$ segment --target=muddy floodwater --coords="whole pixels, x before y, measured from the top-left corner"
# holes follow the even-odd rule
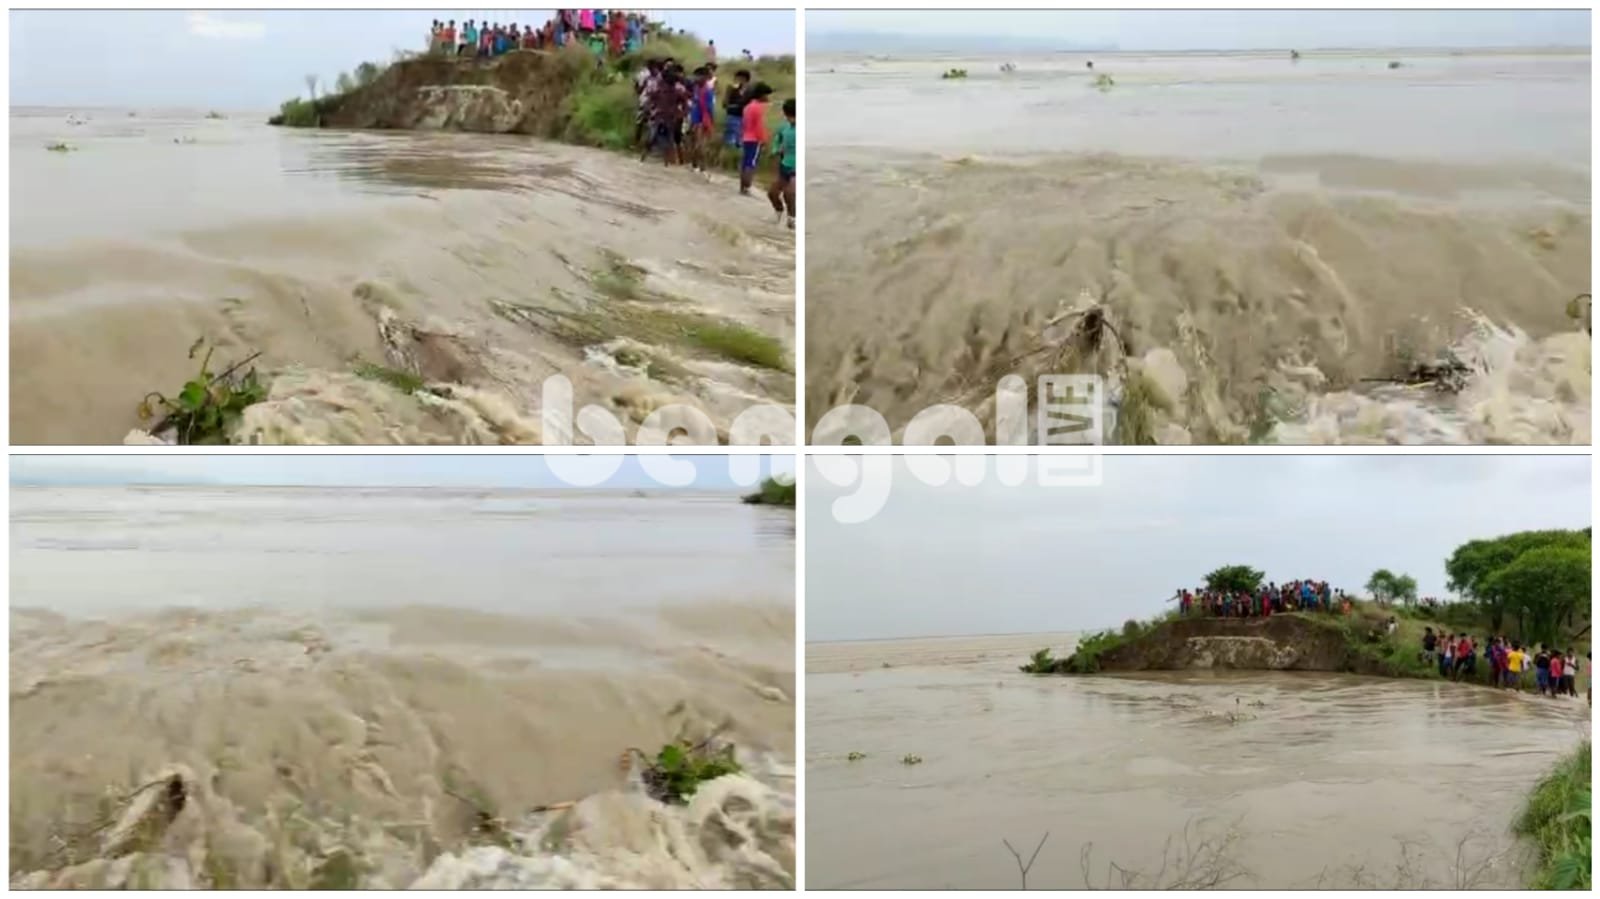
[[[807,427],[841,403],[865,404],[884,416],[898,440],[917,414],[940,403],[961,406],[993,433],[995,387],[1002,377],[1095,371],[1107,376],[1119,443],[1588,443],[1590,432],[1590,342],[1583,328],[1591,279],[1590,58],[1588,52],[1440,51],[1306,53],[1049,54],[1012,57],[885,57],[825,54],[808,57]],[[1456,390],[1416,389],[1418,363],[1436,364],[1448,354],[1465,369]]]
[[[813,888],[1016,888],[1021,880],[1004,838],[1027,859],[1048,831],[1027,881],[1029,888],[1139,887],[1376,888],[1519,887],[1526,855],[1509,828],[1537,780],[1590,731],[1587,705],[1441,683],[1309,673],[1189,672],[1080,678],[1023,676],[1016,667],[1040,646],[1071,647],[1070,634],[809,644],[807,648],[807,886]]]
[[[794,882],[794,629],[792,512],[741,505],[736,495],[562,491],[204,488],[14,488],[11,495],[10,806],[12,884],[26,886],[786,886]],[[669,809],[641,795],[627,749],[654,750],[681,733],[698,738],[717,733],[734,744],[747,775],[720,780],[688,805]],[[176,775],[188,799],[172,819],[141,817],[138,787]],[[571,810],[534,814],[535,807],[571,802]],[[486,832],[480,811],[501,822]]]
[[[198,338],[217,348],[215,371],[258,351],[273,387],[231,436],[240,443],[522,443],[561,438],[542,432],[543,384],[558,373],[572,382],[574,409],[591,402],[611,411],[629,432],[653,410],[671,402],[699,408],[721,432],[738,413],[757,403],[790,409],[793,401],[794,239],[760,198],[741,198],[729,177],[704,178],[616,154],[514,136],[450,133],[324,131],[267,127],[264,113],[211,118],[204,111],[20,108],[11,112],[11,424],[19,443],[121,443],[141,424],[135,409],[147,391],[174,394],[199,366],[186,353]],[[437,390],[409,391],[361,373],[376,366],[409,372]],[[698,342],[684,335],[731,332],[743,341]]]

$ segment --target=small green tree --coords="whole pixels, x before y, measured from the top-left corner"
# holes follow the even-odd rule
[[[370,62],[363,62],[355,69],[355,79],[358,85],[364,87],[373,83],[378,77],[382,71],[377,64]]]
[[[319,80],[317,75],[313,74],[305,74],[304,81],[307,87],[310,99],[314,101],[316,98],[316,88]]]
[[[1375,599],[1385,603],[1399,600],[1408,604],[1416,602],[1417,596],[1417,583],[1413,577],[1403,574],[1398,575],[1386,569],[1379,569],[1373,573],[1366,585],[1366,589]]]
[[[1205,576],[1205,585],[1208,590],[1228,592],[1253,592],[1257,590],[1264,579],[1264,573],[1245,565],[1231,565],[1220,567]]]
[[[354,90],[356,85],[354,80],[348,72],[340,72],[336,79],[336,89],[339,94],[345,94]]]

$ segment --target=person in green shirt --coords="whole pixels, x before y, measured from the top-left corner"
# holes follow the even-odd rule
[[[783,109],[785,121],[777,130],[773,143],[773,155],[778,159],[778,176],[769,189],[768,197],[776,213],[775,221],[783,221],[787,212],[787,225],[792,231],[795,227],[796,207],[796,190],[795,177],[797,144],[796,139],[796,101],[791,98],[784,101]]]

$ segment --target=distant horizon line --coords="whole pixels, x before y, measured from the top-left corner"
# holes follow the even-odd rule
[[[1228,48],[1216,47],[1169,48],[1127,47],[1116,44],[1046,49],[1046,41],[1025,36],[983,35],[922,35],[914,33],[886,31],[824,31],[807,34],[808,50],[812,43],[841,38],[867,40],[878,38],[902,40],[913,43],[932,44],[944,41],[959,41],[968,48],[987,43],[1030,46],[1032,52],[1057,53],[1172,53],[1177,54],[1279,52],[1294,50],[1301,52],[1436,52],[1458,50],[1485,51],[1556,51],[1592,53],[1592,44],[1531,43],[1525,44],[1461,44],[1308,46],[1304,45],[1280,44]],[[819,48],[818,52],[830,52]]]
[[[707,486],[697,485],[679,486],[656,484],[646,486],[630,485],[505,485],[483,484],[368,484],[244,483],[219,481],[81,481],[11,480],[10,487],[51,488],[94,488],[117,487],[291,489],[444,490],[480,491],[487,490],[512,491],[532,491],[551,490],[574,491],[697,491],[712,493],[735,492],[752,489],[736,485],[722,486]]]

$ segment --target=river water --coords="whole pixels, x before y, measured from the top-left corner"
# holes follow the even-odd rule
[[[15,884],[305,886],[338,871],[342,854],[360,886],[792,886],[794,862],[794,528],[792,512],[742,505],[736,495],[562,491],[215,488],[13,488],[11,536],[11,858]],[[749,776],[728,779],[684,807],[667,810],[642,796],[620,759],[631,746],[650,752],[681,732],[698,739],[719,731],[736,748]],[[176,773],[189,789],[185,810],[138,852],[108,836],[129,792]],[[486,841],[474,829],[474,808],[491,811],[517,839]],[[566,813],[530,814],[537,805],[577,801]]]
[[[135,409],[146,391],[175,392],[199,367],[185,353],[201,337],[217,348],[215,371],[256,351],[275,378],[270,400],[252,411],[235,439],[242,442],[381,443],[537,442],[544,379],[560,373],[572,381],[577,408],[590,401],[612,410],[629,429],[659,404],[678,400],[701,408],[721,427],[752,403],[792,404],[792,375],[688,350],[618,326],[607,277],[626,270],[635,295],[671,302],[672,309],[744,325],[790,346],[794,319],[794,241],[761,200],[739,197],[726,177],[710,181],[615,154],[513,136],[407,132],[347,132],[270,128],[261,113],[211,119],[205,111],[14,108],[11,112],[11,223],[12,435],[20,443],[121,443],[140,423]],[[351,374],[359,362],[411,370],[450,394],[425,400]]]
[[[896,435],[917,412],[939,403],[959,404],[991,427],[995,383],[1001,376],[1094,370],[1112,376],[1116,399],[1137,374],[1158,391],[1147,436],[1160,442],[1585,443],[1589,438],[1590,342],[1566,306],[1590,284],[1590,58],[1587,52],[1355,51],[1306,54],[1067,54],[1005,58],[818,56],[808,58],[808,426],[841,402],[863,403],[883,414]],[[1448,350],[1473,371],[1459,394],[1375,385],[1362,379],[1396,377]],[[1070,324],[1088,307],[1104,312],[1124,345],[1074,340]],[[969,71],[966,79],[941,80],[951,67]]]
[[[1139,887],[1328,888],[1518,888],[1526,854],[1508,829],[1536,781],[1591,729],[1586,705],[1451,684],[1310,673],[1180,672],[1134,676],[1031,677],[1016,670],[1032,651],[1048,644],[1058,656],[1071,651],[1072,634],[1041,634],[807,644],[807,885],[811,888],[1016,888],[1019,868],[1001,841],[1008,840],[1025,862],[1048,831],[1026,880],[1029,888]]]

